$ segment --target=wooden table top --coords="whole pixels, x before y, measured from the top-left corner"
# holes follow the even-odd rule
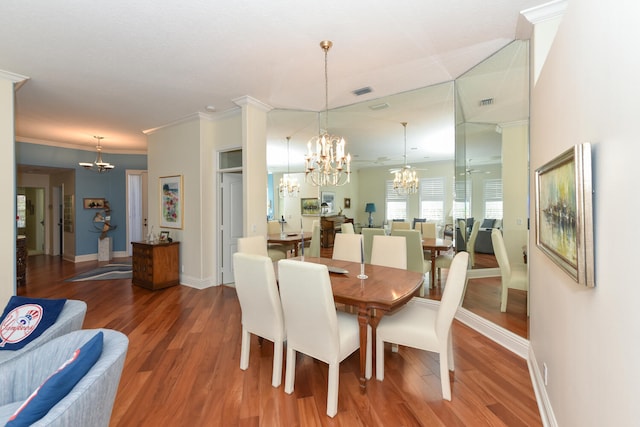
[[[433,238],[423,238],[422,241],[423,249],[434,250],[447,250],[451,248],[453,244],[452,240],[447,239]]]
[[[305,257],[304,261],[342,268],[349,271],[346,273],[329,273],[335,302],[357,306],[364,305],[368,309],[377,309],[385,311],[391,311],[404,304],[414,296],[422,284],[424,279],[422,274],[405,270],[367,264],[365,266],[365,273],[369,278],[360,280],[356,277],[360,272],[360,264],[351,262],[326,258]]]
[[[302,240],[301,239],[301,233],[297,233],[287,233],[283,237],[280,233],[276,234],[267,234],[267,243],[290,243]],[[304,232],[303,235],[305,240],[310,240],[312,233],[310,232]]]

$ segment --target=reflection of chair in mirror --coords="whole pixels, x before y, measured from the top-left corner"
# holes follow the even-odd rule
[[[312,257],[320,257],[320,226],[318,220],[314,220],[312,226],[312,234],[308,252],[306,254],[307,256]]]
[[[284,342],[286,337],[284,326],[284,319],[272,261],[268,257],[238,252],[233,255],[233,261],[235,273],[235,285],[241,309],[241,319],[242,327],[240,369],[246,370],[249,365],[250,342],[251,333],[274,342],[272,381],[272,387],[278,387],[281,383]]]
[[[424,275],[432,270],[431,261],[424,258],[422,243],[422,238],[420,232],[417,230],[392,230],[392,236],[404,236],[406,240],[407,266],[407,270],[421,273]],[[424,296],[424,285],[420,290],[420,296]],[[429,285],[432,286],[431,282]]]
[[[287,258],[287,250],[283,247],[280,249],[277,248],[278,244],[274,247],[268,246],[266,240],[263,236],[259,235],[257,236],[252,236],[240,238],[238,240],[238,252],[266,256],[270,257],[272,261],[276,261]]]
[[[345,234],[353,234],[355,233],[353,223],[344,223],[342,224],[341,225],[341,232]]]
[[[414,218],[413,220],[411,229],[418,229],[420,228],[419,224],[422,223],[426,222],[426,218]]]
[[[362,259],[362,235],[358,234],[349,234],[337,233],[335,236],[332,259],[341,260],[360,263]]]
[[[451,401],[451,388],[449,376],[449,370],[454,371],[454,364],[451,327],[454,316],[461,301],[466,277],[469,254],[462,252],[457,254],[452,263],[440,303],[436,305],[426,304],[419,299],[415,298],[395,313],[381,318],[377,328],[376,347],[376,376],[379,381],[384,380],[384,342],[388,342],[432,352],[439,353],[440,375],[443,399]]]
[[[453,224],[445,224],[443,231],[443,237],[444,239],[453,240],[454,238],[454,229]]]
[[[370,264],[402,269],[407,269],[406,239],[402,236],[397,236],[375,235],[373,238]]]
[[[416,229],[420,230],[423,238],[436,238],[437,233],[436,232],[436,223],[432,222],[423,222],[421,223],[417,223],[416,225]]]
[[[402,221],[397,221],[395,220],[391,222],[391,231],[398,230],[410,230],[410,223]]]
[[[268,247],[270,251],[270,257],[273,253],[273,255],[277,260],[288,257],[289,248],[285,245],[274,243],[269,243]],[[282,230],[280,221],[272,220],[268,222],[268,229],[267,233],[270,235],[280,235]],[[283,257],[274,251],[279,251],[283,253]]]
[[[492,242],[497,261],[501,271],[502,282],[501,299],[501,312],[506,312],[508,295],[508,288],[523,290],[528,292],[528,279],[527,266],[523,264],[519,264],[511,265],[509,261],[503,238],[499,229],[493,229],[491,233]],[[527,303],[527,314],[529,312]]]
[[[364,247],[364,251],[365,263],[369,264],[371,261],[372,248],[373,240],[373,236],[378,235],[385,235],[384,229],[376,228],[363,228],[361,232],[363,237]]]
[[[479,231],[480,221],[475,221],[472,227],[467,246],[467,251],[470,255],[470,266],[472,269],[475,265],[475,245],[477,236]]]
[[[290,395],[294,390],[296,363],[296,352],[303,353],[329,365],[328,376],[327,415],[333,417],[337,414],[339,382],[339,363],[360,348],[360,340],[358,316],[336,311],[328,271],[325,265],[288,260],[283,260],[278,263],[280,292],[287,334],[287,353],[285,383],[285,392]],[[366,359],[366,378],[371,378],[371,331],[368,327]]]

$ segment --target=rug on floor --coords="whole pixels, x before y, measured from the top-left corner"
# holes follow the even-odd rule
[[[131,279],[132,275],[132,268],[131,264],[108,264],[78,275],[65,280],[68,281],[74,282],[78,281],[103,280]]]

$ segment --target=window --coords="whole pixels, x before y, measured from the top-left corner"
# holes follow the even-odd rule
[[[503,208],[502,179],[488,179],[484,181],[484,217],[491,219],[503,219]]]
[[[26,195],[17,195],[17,228],[26,228]]]
[[[455,185],[455,190],[454,212],[453,219],[463,218],[467,218],[471,212],[470,200],[472,199],[471,184],[470,180],[456,180]]]
[[[424,178],[420,180],[420,217],[430,221],[441,223],[444,221],[444,178],[441,177],[437,178]]]
[[[400,219],[407,220],[407,196],[398,194],[398,193],[393,187],[393,180],[386,180],[386,197],[385,201],[386,207],[385,211],[386,213],[386,220]]]

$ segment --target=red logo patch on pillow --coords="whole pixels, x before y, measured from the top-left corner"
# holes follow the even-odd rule
[[[27,338],[36,328],[40,322],[43,316],[43,308],[37,304],[25,304],[15,308],[9,312],[3,321],[0,325],[0,347],[4,347],[7,343],[12,344],[17,343]]]

